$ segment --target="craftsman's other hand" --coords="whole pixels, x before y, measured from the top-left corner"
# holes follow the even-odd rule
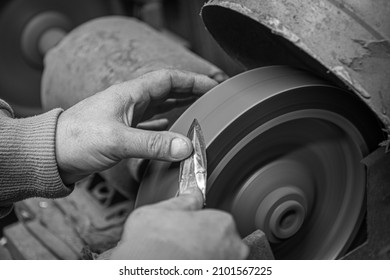
[[[223,211],[210,209],[200,210],[203,205],[203,197],[201,191],[197,188],[190,188],[186,193],[174,198],[153,205],[140,207],[131,213],[125,224],[122,238],[117,247],[112,250],[111,259],[245,259],[249,253],[249,249],[243,242],[237,232],[235,224],[231,215]]]
[[[61,177],[65,184],[70,184],[92,173],[111,167],[123,159],[132,157],[176,161],[182,160],[190,155],[192,151],[192,145],[188,138],[176,133],[164,131],[151,131],[146,129],[164,126],[164,120],[140,124],[140,129],[137,125],[154,114],[163,112],[205,93],[218,83],[204,75],[176,70],[158,70],[144,75],[136,79],[113,86],[78,103],[61,114],[58,121],[56,139],[56,156]]]

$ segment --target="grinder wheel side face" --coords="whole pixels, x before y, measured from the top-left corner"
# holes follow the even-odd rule
[[[252,70],[237,76],[216,87],[196,102],[176,121],[171,130],[185,134],[194,117],[198,119],[203,130],[207,147],[208,166],[207,207],[220,209],[230,212],[235,219],[239,233],[244,237],[259,229],[266,233],[276,259],[334,259],[342,256],[353,240],[364,216],[366,173],[364,165],[359,161],[378,144],[382,137],[380,127],[373,113],[357,97],[314,78],[305,73],[285,67],[276,66]],[[178,189],[178,163],[150,162],[140,188],[136,204],[140,206],[173,197]]]

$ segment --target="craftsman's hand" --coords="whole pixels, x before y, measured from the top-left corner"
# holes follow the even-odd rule
[[[206,209],[201,211],[203,204],[203,197],[201,191],[197,188],[192,188],[180,196],[157,204],[142,207],[135,210],[129,217],[125,225],[121,240],[117,247],[112,251],[111,259],[245,259],[249,253],[249,249],[242,241],[236,230],[236,227],[233,219],[228,213],[217,210]]]
[[[56,140],[56,156],[61,177],[65,184],[70,184],[92,173],[111,167],[123,159],[132,157],[164,160],[171,161],[179,161],[189,156],[192,151],[192,145],[188,138],[176,133],[144,130],[137,128],[139,122],[152,116],[156,113],[160,113],[171,109],[175,105],[206,92],[216,85],[215,81],[203,75],[175,70],[161,70],[148,73],[138,78],[121,84],[115,85],[80,102],[67,110],[60,115],[58,122]],[[141,128],[153,128],[153,124],[161,127],[162,123],[150,123],[150,127],[145,126]]]

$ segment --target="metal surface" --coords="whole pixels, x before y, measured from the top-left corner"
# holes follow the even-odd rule
[[[195,187],[199,188],[203,194],[204,204],[206,203],[206,191],[207,171],[207,167],[206,148],[202,131],[197,119],[194,119],[187,135],[192,142],[193,148],[193,152],[191,156],[180,163],[179,182],[179,195],[185,192],[188,188]]]
[[[208,207],[221,209],[231,212],[235,218],[240,233],[244,237],[257,229],[264,231],[269,239],[276,259],[331,259],[340,257],[345,253],[354,237],[364,215],[364,205],[366,181],[366,171],[360,161],[371,150],[375,148],[383,137],[379,123],[369,108],[354,95],[329,85],[300,71],[275,66],[257,69],[239,75],[221,84],[201,98],[180,117],[171,130],[184,134],[192,119],[197,118],[202,126],[207,148],[209,175],[207,185]],[[178,188],[177,180],[178,170],[177,165],[163,162],[152,162],[149,166],[139,191],[136,206],[152,203],[174,196]]]
[[[267,1],[249,0],[211,0],[202,8],[202,17],[208,30],[225,51],[232,57],[238,60],[250,69],[256,67],[268,65],[288,64],[307,69],[350,88],[369,105],[386,125],[390,126],[390,78],[390,2],[386,0],[318,0],[310,1],[288,0],[271,0]]]

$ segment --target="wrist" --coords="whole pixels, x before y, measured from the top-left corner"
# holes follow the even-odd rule
[[[87,176],[83,175],[75,174],[75,172],[71,170],[69,163],[70,159],[69,154],[68,156],[69,142],[67,145],[66,129],[69,129],[64,122],[64,113],[59,115],[57,123],[55,144],[56,160],[58,168],[59,175],[64,185],[71,185]]]

